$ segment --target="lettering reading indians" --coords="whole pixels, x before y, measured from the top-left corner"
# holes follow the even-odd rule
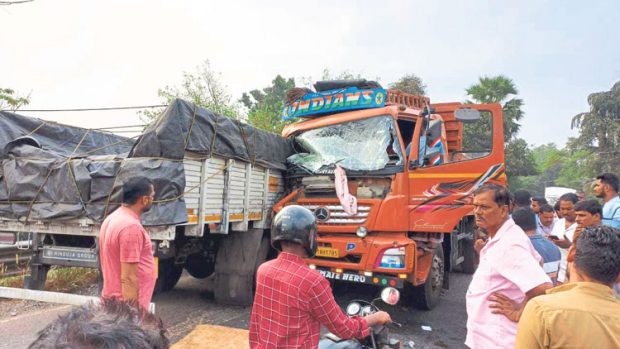
[[[366,89],[348,88],[343,90],[331,91],[319,93],[310,93],[290,105],[285,107],[282,115],[286,118],[297,116],[356,109],[378,107],[383,106],[385,101],[385,90],[381,89]]]

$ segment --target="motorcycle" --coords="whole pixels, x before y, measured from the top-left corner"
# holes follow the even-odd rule
[[[403,346],[401,341],[389,338],[389,331],[386,325],[371,328],[370,335],[363,339],[342,339],[331,333],[325,334],[319,342],[318,349],[373,349],[402,348]],[[385,303],[391,305],[397,304],[400,297],[400,292],[396,289],[391,287],[387,287],[382,290],[380,298],[377,298],[370,302],[362,300],[354,300],[349,303],[346,308],[346,314],[350,316],[365,316],[371,314],[380,310],[374,302],[381,300]],[[402,325],[396,322],[392,321],[391,325],[401,327]]]

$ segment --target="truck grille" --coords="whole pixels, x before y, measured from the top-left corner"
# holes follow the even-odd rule
[[[366,222],[371,208],[370,206],[358,206],[356,215],[350,215],[346,213],[341,205],[301,205],[313,212],[319,225],[324,224],[344,225],[349,224],[362,224]]]

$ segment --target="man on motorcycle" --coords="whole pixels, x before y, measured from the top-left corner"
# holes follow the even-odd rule
[[[274,219],[271,231],[271,245],[281,252],[277,258],[261,265],[257,272],[256,292],[250,321],[249,336],[251,348],[317,348],[319,341],[321,324],[327,327],[330,332],[342,338],[363,338],[369,335],[371,326],[385,324],[391,322],[390,316],[386,312],[380,311],[364,317],[348,317],[340,308],[334,298],[328,281],[318,271],[310,269],[302,259],[314,256],[317,246],[317,227],[314,215],[308,210],[300,206],[293,205],[283,208]]]

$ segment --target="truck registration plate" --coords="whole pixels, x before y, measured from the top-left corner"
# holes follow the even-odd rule
[[[316,252],[316,256],[321,257],[335,258],[339,258],[339,250],[334,248],[319,246]]]

